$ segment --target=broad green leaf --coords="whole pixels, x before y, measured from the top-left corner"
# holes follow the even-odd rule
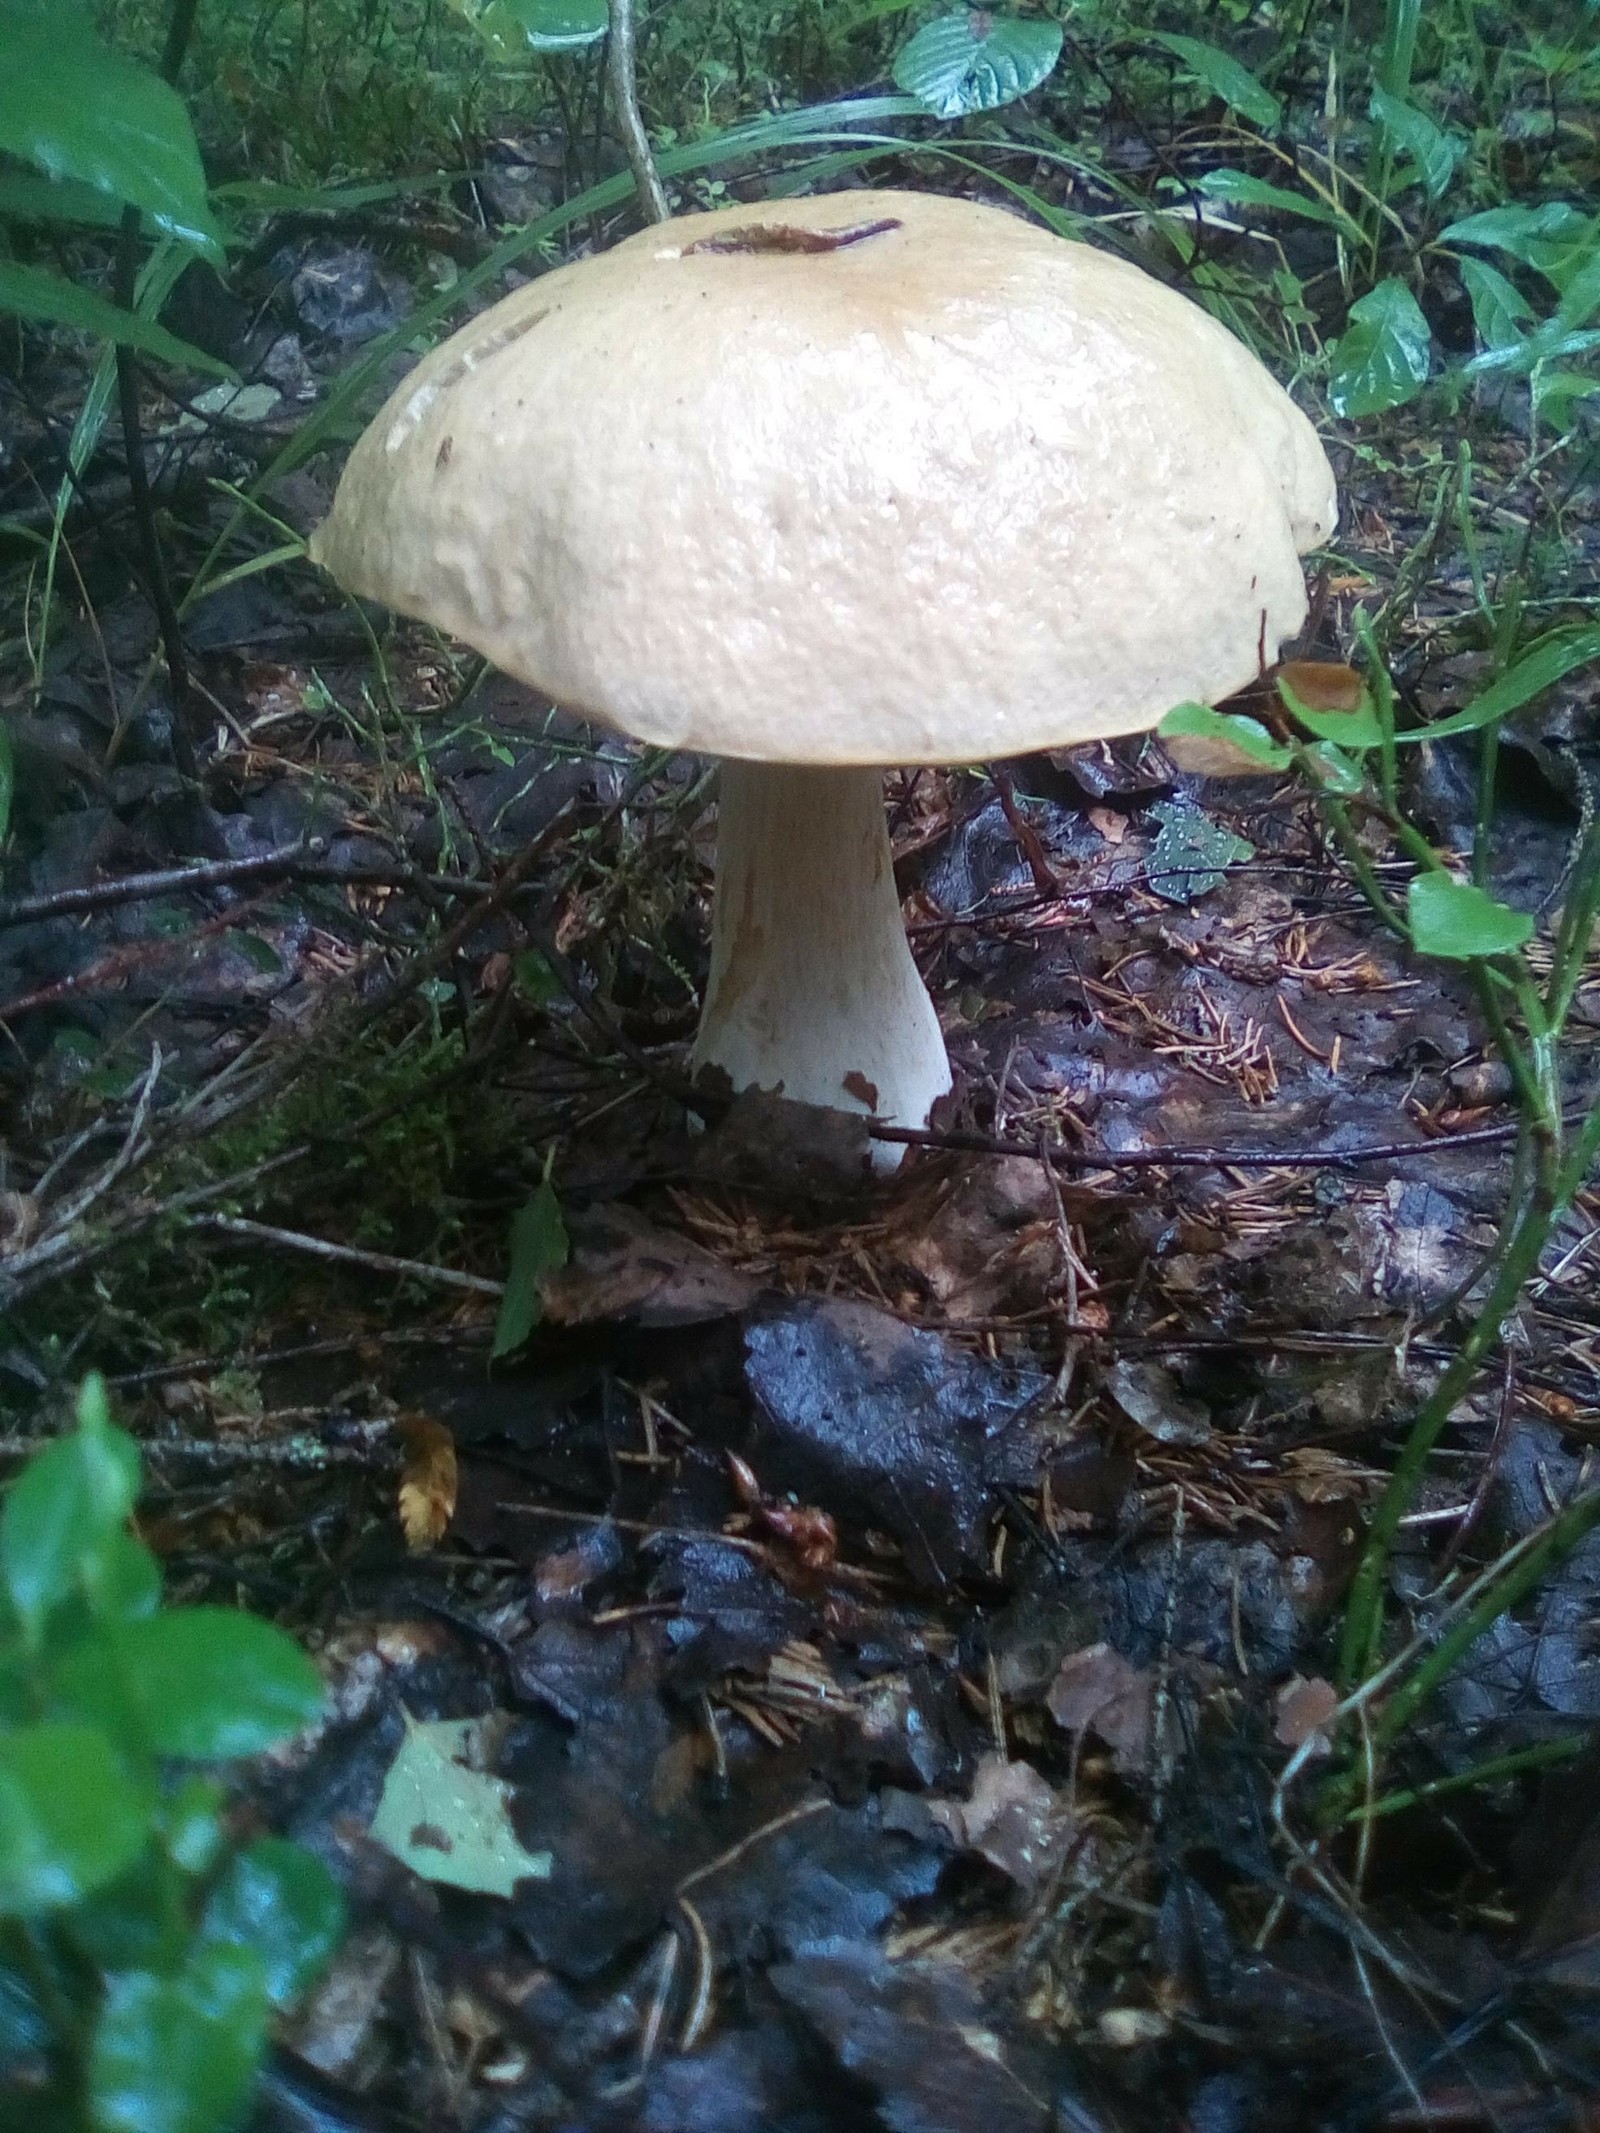
[[[52,179],[30,170],[0,170],[0,216],[20,221],[51,221],[113,229],[120,225],[123,207],[112,195],[72,179]]]
[[[569,1242],[557,1196],[547,1181],[541,1183],[512,1220],[507,1280],[498,1315],[491,1354],[496,1359],[519,1348],[539,1322],[542,1312],[539,1285],[544,1275],[565,1265],[569,1251]]]
[[[28,1638],[36,1645],[50,1612],[70,1597],[87,1596],[110,1556],[120,1555],[124,1527],[138,1493],[140,1462],[135,1441],[110,1423],[102,1380],[91,1375],[79,1394],[77,1428],[34,1454],[10,1488],[0,1518],[0,1575]]]
[[[1205,173],[1196,183],[1195,189],[1208,199],[1289,214],[1334,227],[1355,227],[1332,206],[1310,195],[1288,191],[1232,167],[1221,167]]]
[[[215,1866],[227,1840],[221,1817],[226,1801],[226,1790],[216,1778],[191,1775],[164,1801],[160,1819],[160,1840],[169,1857],[187,1875],[205,1874]]]
[[[1162,740],[1190,738],[1220,743],[1241,753],[1266,771],[1287,767],[1293,759],[1290,751],[1276,742],[1261,723],[1242,714],[1222,713],[1200,703],[1184,703],[1165,715],[1156,731]]]
[[[474,28],[490,52],[505,65],[527,60],[531,53],[554,53],[579,50],[599,42],[607,33],[610,24],[607,0],[449,0],[449,4]]]
[[[236,2122],[247,2099],[265,2046],[269,2006],[263,1962],[252,1950],[199,1939],[181,1971],[171,1977],[140,1970],[110,1977],[90,2048],[88,2071],[89,2116],[96,2133],[221,2133]]]
[[[130,1532],[119,1531],[109,1535],[103,1547],[90,1559],[84,1578],[92,1614],[106,1621],[128,1621],[146,1618],[159,1609],[162,1587],[162,1569],[153,1552]]]
[[[1225,52],[1197,38],[1170,32],[1150,31],[1148,37],[1174,54],[1188,72],[1202,82],[1225,106],[1236,111],[1264,131],[1275,131],[1282,117],[1282,104],[1251,72]]]
[[[1518,710],[1571,673],[1600,661],[1600,627],[1591,626],[1556,631],[1541,639],[1469,706],[1412,732],[1396,735],[1399,741],[1434,740],[1487,727]]]
[[[1150,811],[1162,825],[1149,856],[1149,886],[1155,894],[1171,902],[1188,903],[1218,887],[1229,864],[1253,856],[1254,846],[1212,820],[1189,800],[1176,799],[1156,803]]]
[[[1322,787],[1338,796],[1352,796],[1362,791],[1366,781],[1360,758],[1347,754],[1332,742],[1318,740],[1305,751],[1305,759]]]
[[[1063,42],[1061,25],[1047,20],[995,15],[988,10],[962,10],[924,25],[898,53],[892,73],[896,84],[927,106],[937,117],[951,119],[999,108],[1032,91],[1050,75],[1059,58]]]
[[[235,1855],[207,1902],[200,1929],[201,1939],[249,1949],[263,1961],[268,1999],[280,2010],[292,2006],[324,1967],[343,1935],[344,1905],[341,1889],[321,1861],[297,1844],[278,1838],[264,1838]]]
[[[370,1831],[371,1838],[425,1880],[507,1897],[522,1878],[548,1878],[553,1868],[550,1852],[529,1853],[517,1838],[507,1811],[513,1789],[505,1782],[470,1767],[466,1759],[478,1720],[419,1723],[406,1714],[406,1737],[390,1769]]]
[[[1431,357],[1431,337],[1427,321],[1405,283],[1390,277],[1351,306],[1346,329],[1333,348],[1328,397],[1335,413],[1346,419],[1388,411],[1413,399],[1428,379]]]
[[[1420,108],[1378,86],[1372,92],[1369,112],[1391,144],[1411,161],[1429,199],[1438,199],[1448,187],[1467,145],[1463,138],[1449,134]]]
[[[1419,952],[1451,960],[1466,960],[1509,953],[1522,945],[1534,934],[1533,918],[1502,903],[1474,884],[1460,882],[1442,872],[1427,872],[1412,880],[1408,895],[1408,918],[1413,944]]]
[[[1505,275],[1487,263],[1468,257],[1459,261],[1459,270],[1471,302],[1477,335],[1486,349],[1497,350],[1521,344],[1525,329],[1533,326],[1535,313],[1525,297]]]
[[[1600,218],[1586,215],[1568,203],[1554,200],[1537,207],[1503,206],[1453,222],[1439,234],[1443,243],[1501,251],[1540,272],[1560,290],[1586,262],[1600,240]]]
[[[1369,701],[1352,711],[1332,711],[1313,708],[1305,702],[1281,675],[1278,680],[1279,695],[1295,722],[1318,738],[1350,751],[1359,752],[1381,745],[1383,736],[1381,727]]]
[[[314,1665],[288,1635],[256,1616],[215,1605],[171,1609],[121,1628],[108,1640],[109,1651],[151,1749],[158,1754],[196,1760],[222,1760],[255,1754],[296,1733],[313,1720],[322,1706],[324,1690]],[[82,1679],[71,1665],[62,1667],[63,1681]]]
[[[27,319],[56,324],[127,345],[158,360],[231,378],[236,375],[230,366],[166,331],[153,321],[123,308],[56,274],[10,261],[0,261],[0,310]]]
[[[76,180],[148,214],[156,226],[222,262],[225,248],[208,206],[205,178],[189,117],[178,94],[151,70],[110,49],[96,34],[88,13],[69,0],[0,0],[0,148],[33,163],[50,177]]]
[[[75,1905],[133,1864],[147,1839],[149,1806],[101,1732],[88,1725],[48,1721],[0,1733],[0,1912],[23,1915]]]

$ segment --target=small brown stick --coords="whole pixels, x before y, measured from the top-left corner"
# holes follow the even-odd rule
[[[183,936],[165,937],[125,945],[66,978],[0,1004],[0,1025],[14,1017],[66,999],[77,998],[124,979],[237,925],[261,900],[256,897],[205,921]]]
[[[188,1228],[222,1234],[376,1272],[420,1279],[432,1284],[498,1298],[505,1293],[503,1283],[447,1267],[338,1244],[300,1232],[222,1214],[204,1214],[190,1219]]]
[[[1192,1168],[1301,1169],[1344,1168],[1379,1162],[1398,1162],[1446,1149],[1503,1142],[1516,1136],[1520,1122],[1514,1121],[1406,1143],[1385,1143],[1356,1148],[1266,1151],[1180,1145],[1129,1150],[1067,1148],[964,1131],[941,1132],[928,1129],[868,1124],[869,1138],[896,1144],[957,1152],[1038,1158],[1065,1170]]]

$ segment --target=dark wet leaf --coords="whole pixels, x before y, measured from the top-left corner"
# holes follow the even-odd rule
[[[686,1237],[659,1227],[621,1203],[578,1214],[571,1223],[572,1257],[565,1266],[544,1272],[539,1285],[545,1313],[555,1324],[583,1324],[605,1319],[625,1319],[651,1328],[690,1325],[737,1314],[754,1300],[758,1286]]]
[[[667,1621],[668,1676],[679,1691],[699,1691],[733,1668],[754,1671],[786,1642],[805,1633],[812,1623],[812,1607],[790,1593],[781,1581],[745,1550],[711,1534],[667,1534],[650,1543],[648,1557],[655,1565],[649,1588],[651,1600],[672,1599],[680,1610]]]
[[[915,1329],[863,1304],[801,1300],[750,1324],[745,1337],[747,1383],[761,1413],[750,1456],[765,1486],[789,1489],[849,1519],[879,1522],[899,1539],[913,1576],[938,1585],[983,1562],[987,1524],[999,1490],[1034,1478],[1038,1444],[1023,1418],[1049,1385],[1041,1375],[991,1364],[936,1334]]]
[[[1186,798],[1155,802],[1150,811],[1163,825],[1150,854],[1149,882],[1153,892],[1169,901],[1185,905],[1219,887],[1228,866],[1253,855],[1254,846],[1210,818]]]
[[[1195,1445],[1208,1441],[1212,1432],[1211,1416],[1201,1404],[1184,1396],[1170,1372],[1157,1363],[1123,1359],[1112,1365],[1106,1375],[1107,1388],[1123,1412],[1151,1437],[1158,1442]]]

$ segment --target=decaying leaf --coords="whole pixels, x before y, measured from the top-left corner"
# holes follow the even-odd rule
[[[1297,1749],[1315,1737],[1318,1743],[1316,1753],[1330,1752],[1332,1743],[1324,1730],[1339,1707],[1339,1694],[1328,1681],[1319,1677],[1306,1678],[1295,1675],[1282,1687],[1275,1701],[1274,1738],[1285,1747]]]
[[[1068,1828],[1051,1787],[1031,1764],[986,1753],[978,1763],[970,1801],[930,1800],[928,1814],[958,1845],[983,1857],[1030,1895],[1040,1886],[1055,1858]]]
[[[405,1713],[406,1737],[389,1771],[370,1831],[371,1838],[423,1879],[455,1887],[508,1897],[521,1879],[549,1877],[553,1866],[550,1852],[529,1853],[517,1838],[508,1815],[512,1786],[472,1766],[484,1734],[485,1719],[418,1722]]]
[[[427,1550],[443,1538],[455,1511],[458,1477],[455,1443],[448,1428],[429,1416],[415,1414],[398,1417],[396,1425],[404,1447],[404,1466],[398,1494],[399,1517],[408,1547],[414,1551]]]
[[[688,1238],[661,1228],[627,1206],[618,1204],[586,1211],[572,1220],[572,1257],[566,1266],[545,1272],[539,1285],[545,1313],[554,1324],[575,1325],[616,1318],[654,1327],[694,1324],[737,1313],[753,1299],[758,1285]]]
[[[1150,1671],[1134,1666],[1103,1641],[1074,1652],[1064,1660],[1047,1695],[1046,1707],[1066,1732],[1092,1732],[1111,1749],[1116,1769],[1130,1775],[1147,1768],[1152,1745],[1154,1684]]]

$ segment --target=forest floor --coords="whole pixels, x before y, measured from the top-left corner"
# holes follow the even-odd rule
[[[895,1178],[863,1185],[859,1129],[749,1103],[693,1132],[680,1080],[705,960],[715,789],[704,767],[589,730],[420,629],[352,609],[302,560],[235,575],[185,615],[198,786],[178,773],[151,609],[130,573],[116,426],[79,483],[68,620],[6,655],[17,781],[0,957],[6,1122],[0,1390],[13,1458],[54,1422],[82,1370],[102,1367],[150,1465],[141,1525],[179,1597],[232,1598],[280,1618],[320,1652],[332,1690],[326,1726],[251,1779],[250,1810],[323,1852],[352,1891],[352,1935],[276,2054],[259,2122],[275,2128],[964,2129],[1565,2128],[1600,2124],[1600,1533],[1556,1554],[1391,1738],[1364,1705],[1332,1737],[1338,1628],[1365,1521],[1419,1403],[1458,1344],[1504,1209],[1523,1192],[1517,1108],[1461,967],[1414,956],[1376,920],[1293,779],[1199,779],[1143,740],[887,781],[910,936],[949,1034],[957,1094]],[[1409,716],[1459,708],[1486,665],[1474,594],[1485,553],[1556,620],[1600,596],[1595,432],[1541,452],[1514,393],[1441,417],[1429,401],[1329,437],[1345,509],[1297,659],[1348,658],[1357,606],[1390,616],[1389,655]],[[427,295],[421,262],[481,260],[495,235],[478,186],[412,206],[280,218],[182,330],[220,339],[260,394],[223,414],[149,398],[152,468],[182,577],[341,366]],[[1580,1194],[1434,1458],[1389,1570],[1396,1650],[1428,1643],[1587,1486],[1600,1414],[1600,1195]],[[1600,757],[1593,667],[1549,690],[1502,735],[1492,887],[1551,931]],[[491,1777],[470,1837],[509,1894],[442,1885],[425,1854],[469,1845],[418,1816],[410,1871],[366,1834],[402,1746],[420,1737]],[[7,401],[6,508],[45,524],[86,376],[54,349],[22,365]],[[1467,850],[1478,808],[1476,750],[1449,740],[1407,751],[1406,809],[1441,848]],[[322,514],[340,454],[327,450],[259,495],[286,545]],[[1563,1069],[1575,1107],[1600,1086],[1600,960],[1580,988]],[[546,134],[505,152],[507,190],[548,183]],[[874,182],[956,182],[909,153]],[[491,1361],[497,1319],[514,1306],[532,1330]]]

